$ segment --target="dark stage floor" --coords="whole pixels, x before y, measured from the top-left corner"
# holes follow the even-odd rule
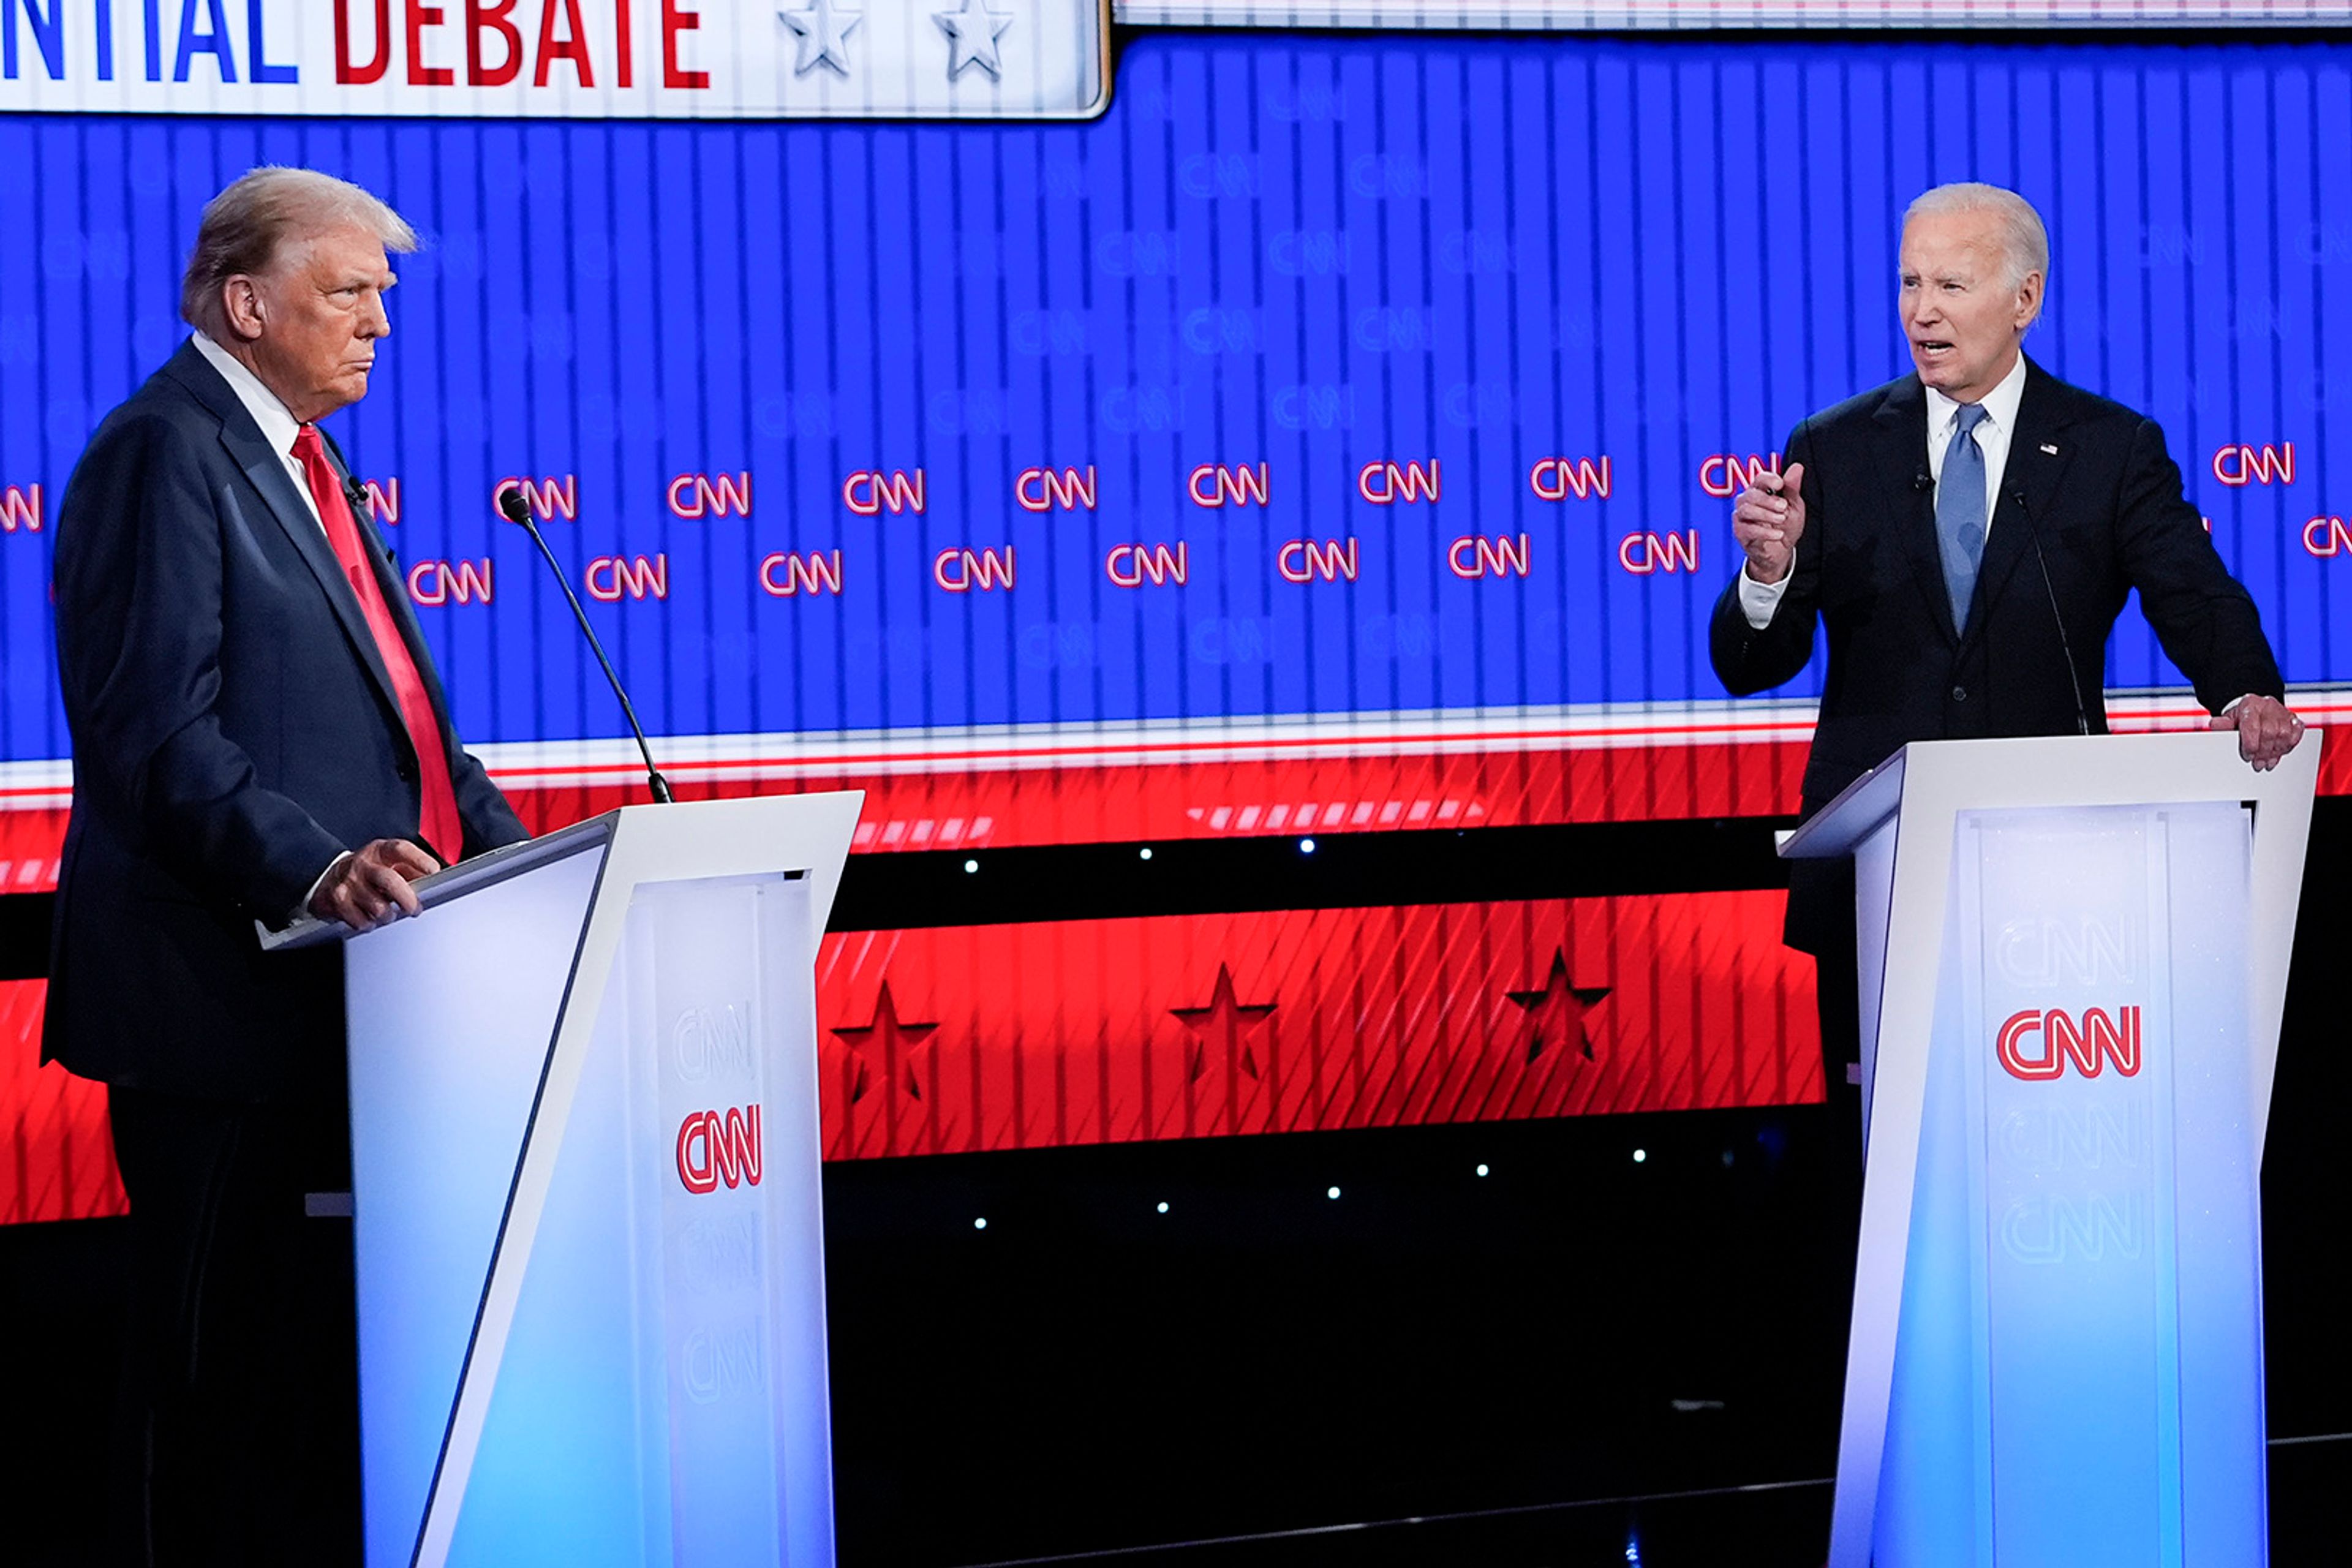
[[[847,1568],[1061,1562],[1225,1568],[1266,1564],[1812,1565],[1825,1554],[1846,1280],[1835,1216],[1853,1196],[1818,1156],[1818,1107],[1214,1141],[840,1164],[826,1173],[840,1562]],[[101,1455],[119,1358],[121,1222],[0,1228],[0,1347],[17,1458],[0,1470],[11,1565],[101,1563]],[[2343,1562],[2340,1500],[2352,1494],[2352,1439],[2341,1324],[2340,1201],[2316,1174],[2284,1077],[2269,1172],[2273,1563],[2286,1568]],[[331,1270],[344,1221],[319,1220],[320,1270]]]

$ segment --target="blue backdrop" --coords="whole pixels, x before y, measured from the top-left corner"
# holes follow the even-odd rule
[[[64,756],[45,595],[58,500],[89,430],[176,344],[176,280],[204,199],[257,162],[315,164],[378,189],[427,237],[391,300],[394,327],[372,397],[336,423],[361,474],[400,493],[387,535],[405,561],[491,562],[492,600],[423,610],[469,741],[614,734],[618,720],[522,536],[490,510],[499,479],[572,479],[578,511],[550,532],[577,577],[599,556],[662,566],[667,595],[592,605],[651,730],[679,734],[1719,700],[1703,652],[1706,612],[1732,566],[1727,505],[1699,482],[1710,455],[1769,455],[1799,416],[1906,368],[1894,313],[1895,224],[1929,184],[1978,177],[2020,187],[2050,220],[2055,254],[2049,314],[2028,347],[2051,370],[2159,417],[2224,555],[2259,596],[2291,681],[2352,679],[2352,618],[2330,619],[2342,487],[2347,423],[2328,418],[2326,303],[2352,282],[2352,86],[2340,46],[1223,36],[1143,36],[1124,47],[1111,111],[1094,124],[1025,127],[140,120],[22,116],[0,120],[0,483],[17,490],[0,533],[0,760]],[[680,518],[667,500],[677,476],[751,474],[751,513]],[[1118,542],[1186,544],[1187,583],[1118,588],[1105,557]],[[1096,469],[1096,509],[1030,512],[1013,488],[1028,468]],[[1295,584],[1276,570],[1285,542],[1356,539],[1357,580]],[[1445,563],[1451,541],[1528,535],[1528,574],[1462,580]],[[1439,500],[1375,506],[1358,489],[1363,464],[1437,461]],[[925,510],[861,515],[844,501],[850,474],[923,470]],[[933,574],[940,552],[1012,548],[1013,586],[949,593]],[[1266,464],[1267,503],[1206,509],[1188,498],[1195,468]],[[842,592],[777,595],[762,586],[762,561],[840,551]],[[2178,683],[2135,616],[2109,651],[2111,686]],[[1529,474],[1547,457],[1608,464],[1608,494],[1540,500]]]

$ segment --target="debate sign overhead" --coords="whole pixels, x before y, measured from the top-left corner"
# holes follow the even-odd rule
[[[628,119],[919,118],[1015,120],[1094,117],[1108,104],[1108,14],[1102,0],[12,0],[0,9],[0,111],[329,116]]]

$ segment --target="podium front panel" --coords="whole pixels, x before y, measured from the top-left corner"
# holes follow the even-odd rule
[[[520,848],[450,884],[422,917],[359,936],[347,951],[360,1292],[365,1542],[369,1568],[562,1563],[567,1568],[832,1567],[834,1552],[813,958],[856,817],[856,795],[829,795],[626,809]]]
[[[1960,812],[1956,834],[1875,1533],[1878,1564],[2170,1564],[2263,1560],[2263,1449],[2256,1167],[2247,1079],[2249,821],[2235,803]]]
[[[814,1016],[806,974],[811,926],[805,879],[745,877],[638,885],[630,896],[619,955],[596,1014],[528,1254],[500,1260],[524,1271],[446,1561],[473,1568],[560,1561],[570,1568],[726,1568],[749,1562],[814,1568],[833,1560]]]

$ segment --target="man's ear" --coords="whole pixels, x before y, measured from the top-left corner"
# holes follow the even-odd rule
[[[2043,275],[2038,271],[2028,274],[2019,287],[2018,295],[2019,325],[2021,329],[2031,326],[2039,319],[2042,304],[2044,286]]]
[[[262,335],[266,312],[266,305],[257,281],[248,275],[239,274],[227,279],[221,286],[224,319],[230,333],[239,341],[251,342]]]

